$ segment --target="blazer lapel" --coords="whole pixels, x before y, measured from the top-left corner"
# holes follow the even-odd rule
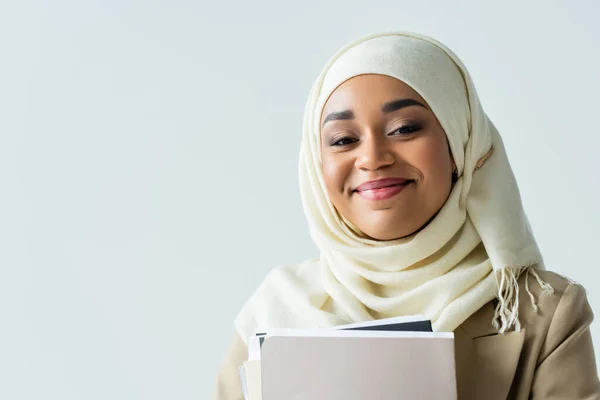
[[[462,400],[472,399],[505,400],[508,396],[518,363],[525,336],[523,328],[520,332],[510,332],[499,335],[491,325],[491,321],[494,313],[493,304],[489,303],[472,316],[455,331],[456,372],[457,378],[458,398]]]

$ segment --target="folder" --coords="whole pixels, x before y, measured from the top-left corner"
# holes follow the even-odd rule
[[[456,388],[453,333],[430,332],[431,324],[414,324],[417,320],[409,322],[413,328],[430,327],[420,331],[399,331],[397,325],[408,322],[390,319],[324,329],[275,329],[250,339],[249,346],[249,359],[243,366],[246,387],[244,393],[247,400],[357,400],[376,399],[380,400],[417,399],[456,400]]]

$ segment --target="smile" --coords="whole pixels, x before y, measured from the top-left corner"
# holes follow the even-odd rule
[[[356,190],[356,192],[364,198],[368,200],[375,201],[385,200],[393,197],[397,195],[405,189],[409,185],[415,181],[410,180],[403,183],[397,184],[392,185],[379,188],[375,188],[362,190]]]

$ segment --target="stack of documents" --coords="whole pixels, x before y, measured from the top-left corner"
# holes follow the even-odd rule
[[[432,332],[431,322],[419,316],[393,318],[321,329],[275,329],[252,337],[248,339],[249,358],[239,369],[245,400],[358,400],[375,399],[382,400],[417,399],[456,400],[456,387],[453,333]]]

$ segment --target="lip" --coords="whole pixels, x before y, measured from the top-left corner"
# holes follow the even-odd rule
[[[361,196],[369,200],[383,200],[388,199],[398,194],[406,188],[413,180],[401,178],[387,178],[379,180],[366,182],[357,187],[355,190]]]

